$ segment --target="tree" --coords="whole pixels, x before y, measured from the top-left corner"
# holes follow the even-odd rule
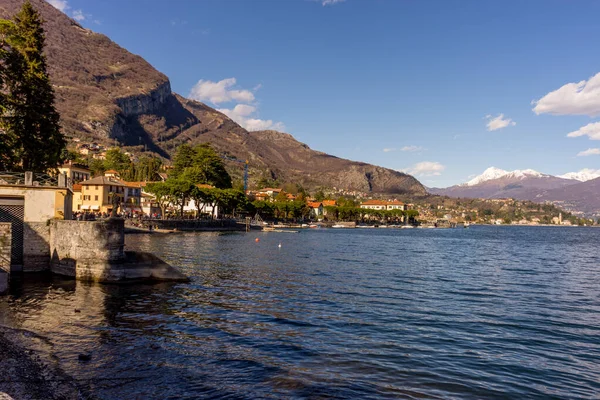
[[[135,181],[155,181],[160,179],[159,174],[160,169],[162,166],[162,161],[160,158],[152,156],[141,156],[135,166]]]
[[[91,171],[92,176],[96,176],[103,175],[106,169],[104,165],[104,161],[103,160],[95,159],[91,159],[93,160],[89,161],[88,165]]]
[[[1,20],[0,28],[2,36],[2,50],[0,54],[3,67],[1,80],[3,97],[2,117],[0,122],[3,133],[0,142],[0,149],[4,153],[0,160],[5,168],[41,171],[56,168],[62,161],[66,142],[60,130],[60,117],[54,106],[54,91],[48,77],[46,59],[44,54],[45,36],[40,15],[27,0],[12,21]]]
[[[161,215],[162,219],[166,219],[166,210],[171,200],[171,190],[169,185],[165,182],[158,182],[146,185],[145,191],[153,195],[156,201],[161,209]]]
[[[176,153],[173,159],[173,170],[171,174],[174,178],[178,178],[184,171],[185,169],[193,166],[193,161],[195,153],[194,149],[188,144],[183,144],[178,148]]]
[[[315,200],[319,202],[323,201],[325,199],[325,195],[323,191],[321,190],[320,190],[316,192],[315,196]]]
[[[223,189],[232,187],[232,181],[230,176],[226,170],[220,157],[212,148],[209,144],[201,144],[194,147],[187,145],[180,146],[174,158],[172,176],[175,178],[181,178],[196,184],[208,184]]]
[[[123,152],[122,152],[120,148],[115,147],[107,151],[104,162],[104,170],[116,170],[119,174],[124,175],[127,171],[132,172],[132,165],[130,157]],[[130,178],[129,176],[126,178]]]

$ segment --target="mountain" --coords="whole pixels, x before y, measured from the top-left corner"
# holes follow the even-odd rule
[[[559,176],[544,174],[531,169],[510,171],[490,167],[480,175],[463,184],[453,186],[446,188],[431,188],[427,190],[432,194],[443,195],[451,197],[464,198],[483,198],[487,199],[500,198],[513,198],[519,200],[528,200],[538,202],[550,202],[568,211],[586,215],[600,215],[600,171],[584,170],[578,173],[570,173]]]
[[[85,142],[95,142],[106,145],[118,143],[134,153],[139,153],[146,149],[169,160],[180,144],[209,142],[222,154],[249,161],[251,182],[264,177],[275,178],[283,182],[298,182],[310,190],[322,186],[365,192],[396,194],[426,195],[426,191],[419,181],[409,175],[392,170],[364,163],[346,160],[313,150],[296,140],[289,134],[272,131],[248,132],[225,115],[205,104],[187,99],[171,91],[169,79],[139,56],[130,53],[104,36],[85,28],[43,0],[30,0],[43,16],[47,42],[46,50],[50,77],[56,92],[56,105],[61,117],[61,125],[65,134]],[[0,17],[9,18],[19,10],[24,0],[0,0]],[[227,162],[228,168],[234,176],[241,176],[240,164]]]
[[[547,201],[551,202],[559,207],[569,211],[574,211],[585,215],[598,217],[600,214],[600,177],[594,179],[576,183],[569,186],[548,191],[541,194],[535,201]]]
[[[560,178],[577,180],[583,182],[595,179],[600,177],[600,170],[594,170],[586,168],[578,172],[572,172],[557,176]]]

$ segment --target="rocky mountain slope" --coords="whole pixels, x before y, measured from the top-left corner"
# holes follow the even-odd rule
[[[291,135],[274,131],[248,132],[223,114],[202,103],[186,99],[172,92],[168,78],[154,68],[141,57],[130,53],[105,36],[88,30],[43,0],[30,0],[43,16],[47,39],[46,51],[51,79],[56,91],[57,107],[61,115],[61,124],[66,135],[86,141],[94,141],[105,144],[117,142],[135,153],[147,149],[168,159],[182,143],[210,142],[218,151],[240,159],[249,159],[251,181],[267,176],[285,182],[297,182],[309,188],[327,187],[392,194],[403,193],[414,195],[426,195],[424,187],[413,177],[396,171],[368,164],[346,160],[313,150],[294,139]],[[0,0],[0,17],[11,17],[21,7],[23,0]],[[240,174],[240,165],[229,163],[234,176]]]
[[[571,173],[559,176],[554,176],[531,170],[523,170],[507,171],[493,167],[491,167],[478,176],[463,184],[453,186],[446,188],[428,188],[429,193],[452,197],[469,198],[483,198],[487,199],[500,198],[513,198],[519,200],[527,200],[539,202],[551,202],[560,207],[570,211],[587,215],[600,215],[600,180],[594,170],[581,173]]]

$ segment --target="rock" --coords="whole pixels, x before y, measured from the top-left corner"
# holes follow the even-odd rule
[[[87,353],[80,353],[78,356],[79,361],[90,361],[92,357],[91,354]]]

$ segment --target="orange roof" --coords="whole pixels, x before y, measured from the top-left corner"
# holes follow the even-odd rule
[[[324,206],[336,206],[337,204],[336,200],[323,200],[322,202]]]
[[[322,202],[311,202],[307,203],[309,207],[314,208],[320,208],[318,207],[322,206]]]
[[[80,184],[73,184],[72,190],[75,192],[77,191],[81,191],[82,189],[82,185]]]
[[[388,202],[383,200],[367,200],[369,201],[362,202],[361,205],[379,205],[383,206],[388,204]]]
[[[129,182],[121,180],[121,183],[125,184],[128,187],[132,187],[141,188],[146,186],[148,182]],[[151,181],[150,183],[152,183]]]
[[[392,201],[391,201],[386,204],[390,205],[404,205],[404,203],[396,200]]]
[[[114,170],[110,169],[112,170],[108,170],[104,172],[106,173],[115,174],[118,174],[118,171]]]

